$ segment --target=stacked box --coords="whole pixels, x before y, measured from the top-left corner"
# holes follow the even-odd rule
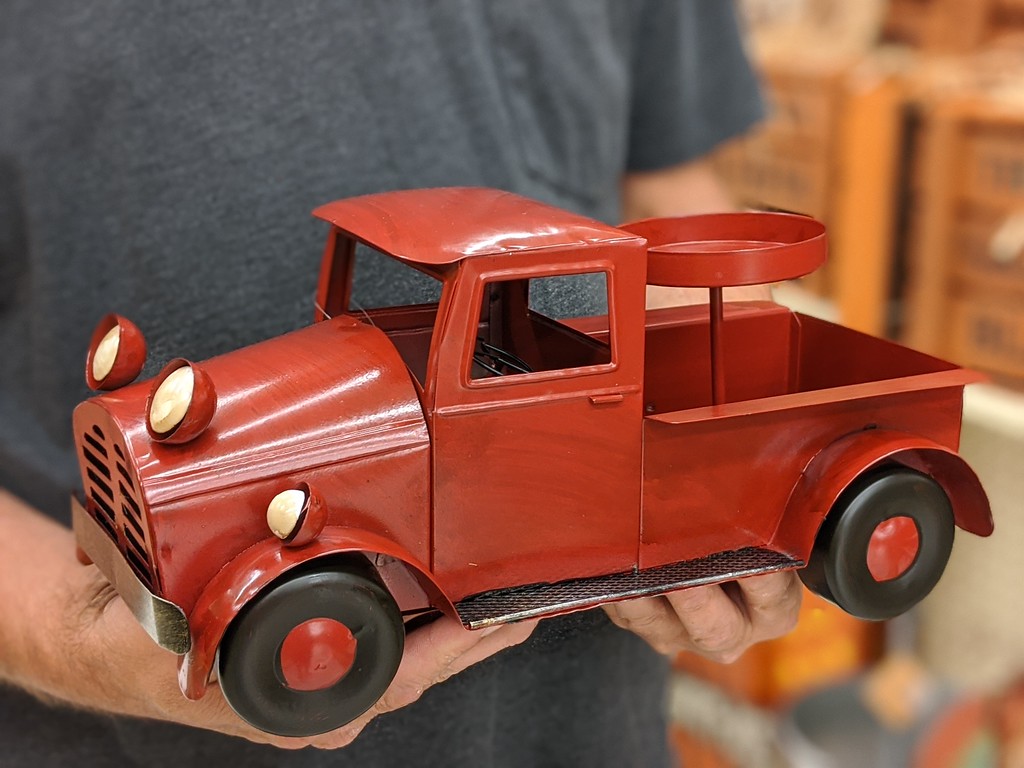
[[[927,53],[965,53],[978,50],[996,41],[1024,33],[1024,3],[1020,0],[890,0],[883,28],[883,40],[905,44]]]
[[[919,178],[916,182],[907,339],[912,345],[990,373],[998,382],[1017,387],[1024,387],[1024,100],[1019,104],[979,97],[946,98],[929,111],[921,149]]]

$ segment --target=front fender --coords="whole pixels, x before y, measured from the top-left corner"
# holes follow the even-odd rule
[[[808,464],[794,488],[773,539],[774,546],[804,561],[808,559],[818,530],[827,514],[847,486],[864,472],[884,462],[890,462],[907,466],[931,477],[943,488],[952,505],[957,526],[976,535],[989,536],[994,528],[989,501],[975,473],[956,452],[929,439],[887,430],[869,430],[841,438],[818,453]]]
[[[356,552],[378,557],[385,583],[394,591],[399,587],[408,594],[409,572],[416,582],[412,585],[423,597],[423,608],[433,606],[452,616],[458,616],[452,604],[433,580],[427,568],[394,542],[381,536],[356,529],[328,526],[312,543],[296,548],[283,546],[277,538],[268,538],[247,549],[220,570],[201,593],[189,618],[191,646],[187,654],[179,658],[178,679],[182,691],[188,699],[200,699],[205,692],[218,647],[228,626],[238,613],[272,581],[295,567],[336,555]],[[397,594],[400,607],[406,608]],[[389,569],[388,563],[398,567]]]

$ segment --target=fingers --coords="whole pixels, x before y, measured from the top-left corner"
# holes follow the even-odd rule
[[[352,722],[338,730],[312,739],[308,743],[315,747],[329,749],[347,745],[377,716],[412,704],[429,688],[502,650],[525,641],[537,625],[536,621],[525,622],[472,631],[467,630],[457,621],[444,617],[411,633],[407,638],[403,658],[395,677],[388,689],[370,710]]]
[[[789,572],[764,575],[722,585],[696,587],[653,598],[646,598],[607,605],[605,609],[614,623],[639,635],[660,652],[671,655],[684,650],[696,652],[715,661],[729,663],[736,660],[754,643],[781,636],[795,627],[800,605],[801,593],[795,574]]]
[[[524,641],[532,632],[538,622],[526,622],[474,631],[465,630],[459,622],[446,617],[420,629],[408,636],[402,662],[392,684],[375,708],[379,712],[390,711],[409,704],[419,698],[426,689],[486,658],[506,648]]]
[[[782,636],[795,628],[797,621],[802,598],[802,592],[798,578],[794,572],[789,571],[748,578],[735,583],[741,594],[745,610],[753,628],[753,641],[757,642]]]
[[[694,651],[713,659],[725,662],[734,660],[748,645],[749,629],[746,618],[736,603],[727,596],[719,585],[690,588],[664,596],[616,603],[605,608],[614,623],[639,635],[659,652],[669,655],[685,650]]]

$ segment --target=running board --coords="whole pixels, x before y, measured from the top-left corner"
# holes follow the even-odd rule
[[[750,547],[649,569],[552,583],[541,583],[480,593],[466,598],[454,605],[466,628],[474,629],[541,616],[580,610],[616,600],[654,595],[689,587],[732,580],[754,575],[802,567],[804,563],[780,552],[758,547]]]

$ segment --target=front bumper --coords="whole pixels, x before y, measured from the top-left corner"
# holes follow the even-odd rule
[[[140,624],[159,646],[178,655],[184,655],[190,650],[191,642],[187,618],[181,608],[173,603],[155,595],[145,586],[128,564],[114,542],[93,518],[86,512],[78,498],[72,496],[72,522],[78,545],[107,578],[130,609]]]

